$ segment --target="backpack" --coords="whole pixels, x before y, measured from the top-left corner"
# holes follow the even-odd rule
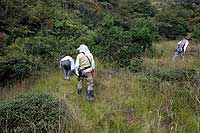
[[[176,48],[175,52],[179,52],[177,53],[179,54],[183,52],[183,48],[177,47],[179,48]]]

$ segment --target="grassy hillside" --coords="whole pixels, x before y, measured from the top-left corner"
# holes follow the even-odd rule
[[[56,96],[60,99],[64,99],[70,106],[69,107],[73,114],[74,129],[69,129],[73,132],[152,132],[200,132],[200,105],[199,100],[200,96],[199,89],[200,78],[199,71],[200,71],[199,52],[200,48],[198,44],[190,43],[186,56],[185,62],[178,61],[173,63],[171,60],[176,43],[176,41],[165,41],[153,45],[155,49],[159,52],[159,56],[154,58],[146,57],[144,59],[144,64],[145,70],[139,73],[131,73],[125,70],[112,70],[108,64],[104,64],[96,59],[97,63],[97,67],[95,79],[95,100],[93,103],[89,103],[86,99],[84,90],[80,96],[77,95],[77,77],[73,76],[71,80],[67,81],[63,79],[63,72],[60,70],[53,70],[49,73],[44,73],[42,77],[34,82],[30,81],[25,81],[22,84],[16,85],[15,89],[5,91],[1,93],[1,99],[10,99],[18,95],[26,93],[45,93]],[[173,77],[181,77],[178,75],[187,73],[189,77],[180,80]],[[192,76],[190,73],[191,69],[192,71]]]
[[[5,0],[0,0],[0,7],[0,120],[0,132],[200,132],[200,49],[200,23],[199,2],[194,0],[190,1],[186,0],[91,0],[15,0],[9,1]],[[97,65],[95,80],[95,100],[92,104],[87,102],[84,90],[80,97],[77,94],[77,77],[75,76],[69,81],[64,80],[62,70],[58,68],[58,63],[61,58],[67,55],[71,55],[75,58],[77,53],[76,49],[83,43],[87,45],[95,56]],[[187,51],[185,62],[183,62],[178,58],[176,62],[172,62],[172,58],[177,41],[166,41],[167,39],[172,40],[176,40],[186,35],[190,40],[190,44]]]

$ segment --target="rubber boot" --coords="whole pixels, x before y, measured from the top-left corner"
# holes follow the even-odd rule
[[[89,101],[93,101],[94,100],[93,95],[93,90],[89,90],[88,92],[87,90],[87,100]]]

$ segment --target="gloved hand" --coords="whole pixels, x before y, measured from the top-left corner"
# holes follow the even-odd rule
[[[79,76],[78,69],[75,69],[75,72],[77,76]]]

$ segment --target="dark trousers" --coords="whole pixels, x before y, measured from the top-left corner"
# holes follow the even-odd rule
[[[64,72],[64,75],[66,79],[68,77],[69,78],[71,74],[71,63],[68,59],[67,61],[62,61],[61,64],[63,68]]]

